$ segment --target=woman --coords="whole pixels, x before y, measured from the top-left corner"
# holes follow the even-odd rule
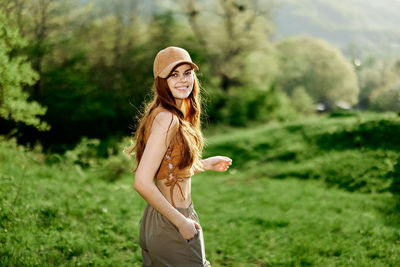
[[[135,135],[136,141],[136,153],[137,165],[134,185],[134,189],[144,198],[147,203],[141,223],[140,238],[140,245],[142,249],[143,266],[211,266],[205,258],[203,233],[191,199],[191,176],[199,172],[207,170],[226,171],[233,161],[229,158],[222,156],[216,156],[201,160],[201,153],[203,146],[203,139],[200,128],[200,87],[194,71],[198,69],[197,65],[193,63],[188,52],[182,48],[174,47],[168,47],[157,54],[153,66],[155,95],[153,100],[148,104]]]

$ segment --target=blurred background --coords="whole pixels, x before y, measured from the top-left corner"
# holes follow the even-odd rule
[[[93,266],[140,266],[141,258],[138,243],[138,228],[145,201],[132,190],[133,178],[129,171],[136,166],[135,161],[124,156],[121,150],[128,145],[144,103],[152,98],[153,62],[156,52],[168,46],[178,46],[187,49],[200,69],[197,73],[202,86],[202,126],[206,140],[203,156],[226,155],[234,160],[228,173],[201,173],[193,182],[193,196],[205,233],[207,256],[215,266],[395,266],[400,264],[399,236],[400,182],[400,1],[356,0],[339,1],[317,0],[178,0],[0,0],[0,245],[0,266],[78,265]]]
[[[400,4],[397,0],[364,2],[356,0],[339,3],[321,0],[297,1],[210,1],[189,1],[67,0],[63,1],[37,0],[1,1],[3,66],[0,134],[16,137],[20,143],[33,144],[39,141],[48,151],[61,152],[74,146],[83,136],[108,140],[130,135],[136,124],[135,118],[145,101],[149,99],[153,80],[152,66],[155,55],[162,48],[172,45],[186,48],[200,67],[199,76],[203,87],[204,111],[203,121],[205,127],[218,124],[245,126],[248,121],[290,120],[320,112],[343,110],[400,111],[400,35],[398,11]]]

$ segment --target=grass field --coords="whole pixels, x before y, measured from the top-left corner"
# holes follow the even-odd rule
[[[397,200],[390,191],[394,167],[400,157],[400,119],[393,114],[381,115],[372,114],[332,118],[325,116],[293,123],[261,125],[243,129],[222,128],[206,131],[207,141],[204,156],[225,155],[233,157],[233,165],[227,173],[209,172],[194,175],[192,182],[192,197],[204,231],[207,258],[215,266],[400,266],[400,211],[396,208]],[[91,158],[90,153],[83,157],[73,153],[68,156],[48,155],[18,147],[11,141],[0,140],[0,266],[141,266],[141,257],[138,242],[139,224],[145,203],[132,187],[134,177],[128,173],[106,179],[111,170],[119,170],[116,166],[127,163],[120,154],[106,159]]]

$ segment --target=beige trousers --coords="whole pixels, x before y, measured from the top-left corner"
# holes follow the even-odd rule
[[[175,226],[164,216],[147,204],[142,218],[140,232],[140,238],[139,242],[142,250],[143,263],[143,267],[162,267],[166,266],[181,267],[211,267],[210,263],[205,258],[204,240],[202,230],[199,230],[195,237],[188,241],[184,239]],[[198,216],[193,207],[193,203],[187,208],[175,208],[186,217],[199,222]]]

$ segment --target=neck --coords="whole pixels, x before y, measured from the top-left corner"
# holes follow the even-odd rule
[[[186,116],[186,108],[183,108],[183,100],[181,99],[175,99],[175,102],[177,106],[182,112],[184,116],[185,118]]]
[[[175,98],[175,102],[178,108],[182,110],[182,106],[183,102],[182,99],[179,99]]]

